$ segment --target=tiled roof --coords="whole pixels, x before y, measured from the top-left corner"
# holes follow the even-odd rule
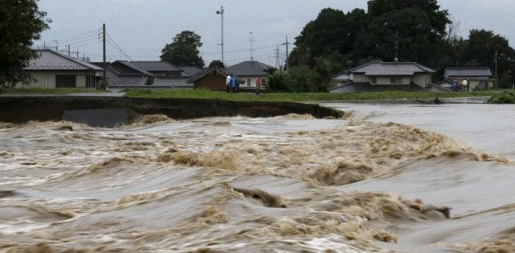
[[[118,60],[114,62],[107,65],[114,72],[118,75],[141,75],[152,76],[154,75],[145,70],[128,61],[127,61]]]
[[[189,79],[188,79],[187,83],[192,83],[200,79],[206,75],[211,73],[213,74],[217,73],[221,75],[226,76],[230,74],[226,69],[216,67],[214,68],[208,68],[198,73]]]
[[[238,64],[229,67],[226,69],[235,75],[240,76],[265,76],[269,73],[265,72],[270,69],[275,69],[275,67],[256,61],[245,61]]]
[[[181,69],[174,65],[168,62],[162,61],[132,61],[132,63],[145,70],[151,72],[179,72],[182,70]]]
[[[353,73],[361,73],[367,76],[412,76],[416,73],[431,73],[435,72],[435,70],[417,63],[411,62],[388,62],[372,61],[372,62],[365,64],[349,70],[346,72]]]
[[[493,75],[488,67],[450,67],[445,69],[445,77],[490,77]]]
[[[103,70],[99,67],[90,63],[84,62],[49,49],[40,49],[36,50],[38,57],[30,60],[28,64],[23,70],[76,70],[74,71],[91,70],[99,71]]]
[[[182,75],[184,77],[190,77],[195,75],[203,71],[203,69],[195,66],[182,66],[179,68],[183,70]]]

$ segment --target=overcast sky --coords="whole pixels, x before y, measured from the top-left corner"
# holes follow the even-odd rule
[[[71,51],[78,51],[80,57],[85,56],[90,57],[92,61],[100,61],[102,57],[102,50],[99,32],[105,22],[108,36],[108,61],[120,60],[158,60],[164,46],[172,41],[173,37],[184,30],[190,30],[201,36],[202,47],[200,51],[207,66],[214,59],[221,59],[221,15],[215,14],[223,5],[224,37],[224,61],[229,66],[250,59],[252,46],[252,55],[255,60],[275,66],[278,47],[281,65],[284,60],[286,49],[286,36],[291,44],[306,24],[316,18],[321,9],[328,7],[348,12],[356,8],[367,9],[367,0],[192,0],[40,0],[38,3],[40,10],[45,11],[52,22],[49,29],[43,32],[41,40],[36,42],[34,46],[51,45],[58,45],[59,49],[67,49],[69,44]],[[466,38],[470,29],[487,29],[508,39],[513,48],[515,44],[515,30],[512,26],[515,22],[515,0],[438,0],[441,9],[448,10],[452,20],[459,22],[459,34]],[[289,45],[289,52],[293,45]]]

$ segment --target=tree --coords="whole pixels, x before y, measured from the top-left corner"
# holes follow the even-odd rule
[[[316,64],[316,59],[320,57],[333,58],[342,58],[347,54],[353,51],[353,45],[355,38],[360,30],[366,25],[366,16],[364,10],[356,9],[346,14],[342,11],[329,8],[325,8],[320,12],[316,20],[309,22],[304,28],[301,33],[296,39],[294,48],[289,58],[289,66],[304,65],[312,67]]]
[[[356,40],[354,47],[360,58],[377,58],[387,61],[394,61],[397,56],[400,61],[414,61],[431,66],[435,66],[442,55],[438,54],[440,48],[444,46],[444,42],[447,32],[447,24],[451,23],[446,10],[440,10],[436,0],[373,0],[368,2],[368,13],[369,24],[367,28],[362,31]]]
[[[515,82],[515,76],[512,76],[511,70],[515,68],[515,50],[509,46],[508,40],[501,36],[491,31],[483,30],[471,30],[468,39],[464,45],[463,53],[461,61],[467,66],[480,67],[488,67],[495,73],[495,58],[497,54],[497,70],[500,87],[509,87],[511,83]]]
[[[200,36],[191,31],[183,31],[175,36],[172,43],[166,45],[162,50],[162,54],[160,58],[164,61],[172,63],[179,66],[196,66],[200,68],[204,68],[204,62],[200,55],[199,49],[202,45],[201,38]]]
[[[220,68],[224,69],[225,67],[225,65],[219,60],[214,60],[207,66],[210,68]]]
[[[46,18],[46,13],[38,10],[37,0],[2,0],[0,3],[0,84],[3,89],[8,82],[12,85],[20,81],[25,81],[29,78],[21,72],[30,59],[36,57],[35,53],[31,48],[33,41],[40,38],[40,33],[48,28],[48,24],[52,21]]]

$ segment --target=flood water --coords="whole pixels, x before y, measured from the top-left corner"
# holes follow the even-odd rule
[[[317,119],[304,115],[289,115],[271,118],[221,117],[177,121],[158,115],[146,116],[133,124],[114,128],[98,128],[71,122],[32,122],[21,124],[0,123],[0,252],[301,252],[515,252],[515,106],[472,104],[415,105],[322,103],[349,112],[344,119]]]

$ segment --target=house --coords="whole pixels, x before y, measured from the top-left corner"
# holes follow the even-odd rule
[[[74,58],[50,49],[38,49],[36,51],[37,57],[29,61],[27,65],[23,70],[29,74],[31,78],[30,83],[26,84],[30,87],[45,88],[95,88],[101,79],[102,68],[97,66]]]
[[[349,93],[375,91],[396,90],[419,91],[431,88],[431,75],[435,70],[414,62],[390,62],[372,61],[372,62],[344,71],[332,77],[332,82],[337,82],[337,86],[329,91],[332,93]],[[343,80],[336,80],[340,78]]]
[[[488,67],[449,67],[445,69],[444,78],[446,79],[455,81],[459,84],[461,84],[463,80],[467,79],[469,84],[468,89],[469,91],[478,90],[484,90],[493,87],[493,83],[492,74]]]
[[[204,89],[217,90],[221,91],[222,90],[226,91],[226,78],[230,73],[226,69],[218,67],[212,67],[204,70],[198,73],[194,76],[189,79],[187,83],[192,83],[194,89]]]
[[[131,63],[148,72],[154,75],[154,80],[152,86],[155,88],[192,88],[190,84],[186,81],[194,75],[184,74],[184,70],[168,62],[162,61],[132,61]]]
[[[277,69],[261,62],[255,61],[245,61],[240,63],[239,63],[229,67],[227,69],[229,72],[238,77],[238,79],[245,81],[245,83],[239,87],[243,90],[246,89],[250,89],[254,90],[256,87],[256,81],[259,76],[262,80],[262,87],[267,87],[267,79],[268,74],[272,73]]]
[[[203,71],[203,69],[196,66],[179,66],[179,67],[182,71],[182,76],[186,78],[190,78]]]
[[[136,65],[131,62],[120,60],[118,60],[111,63],[106,63],[106,75],[108,84],[107,89],[112,90],[119,90],[127,88],[139,87],[153,84],[154,79],[154,75],[147,71],[142,69]],[[93,63],[96,65],[103,68],[103,63]]]

